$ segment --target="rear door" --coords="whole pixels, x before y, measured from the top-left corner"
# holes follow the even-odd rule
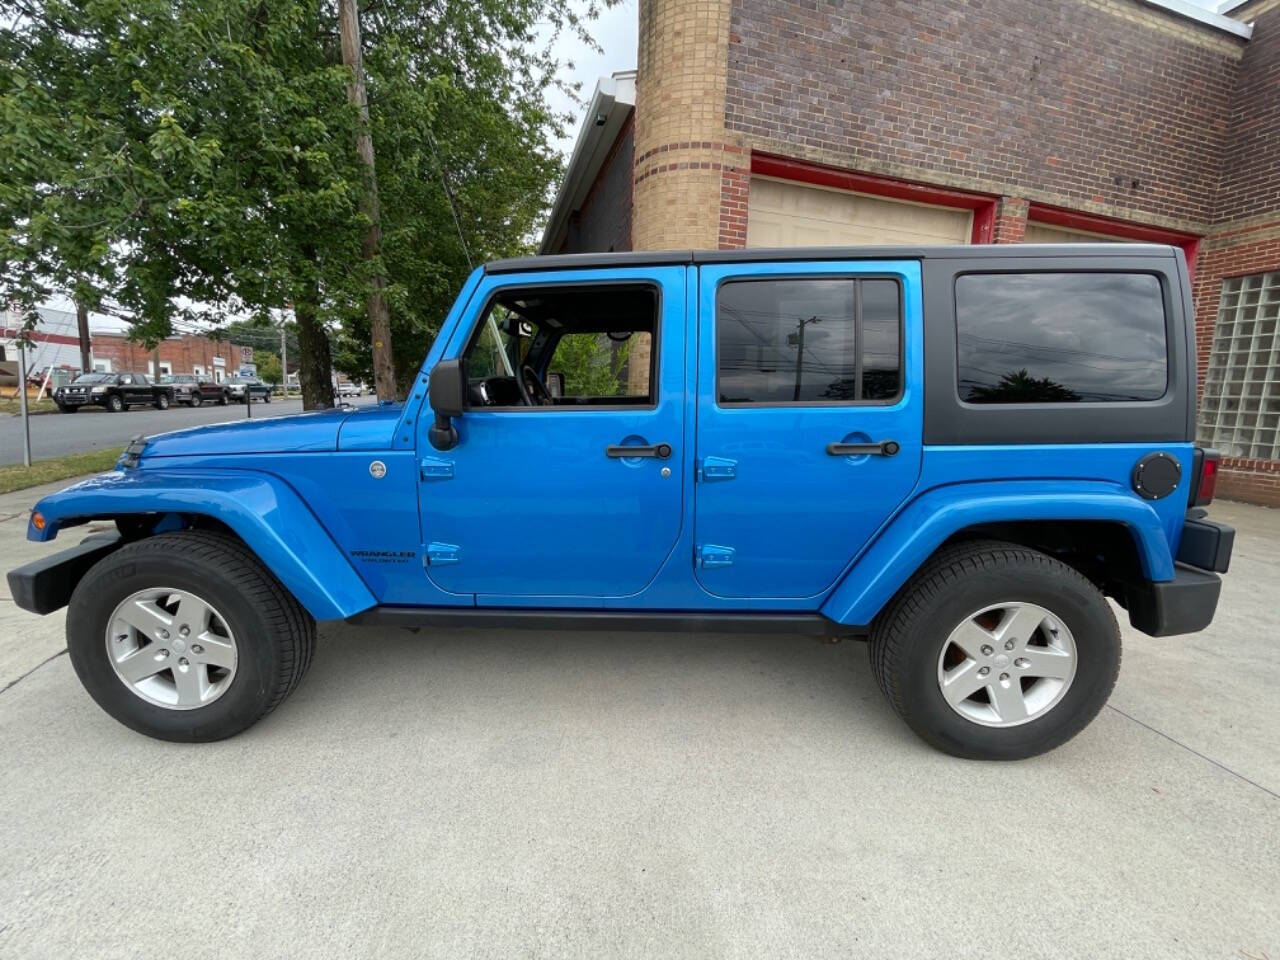
[[[921,272],[918,260],[887,261],[709,265],[700,268],[695,513],[697,579],[707,591],[722,597],[819,598],[915,486],[922,453],[922,400]]]

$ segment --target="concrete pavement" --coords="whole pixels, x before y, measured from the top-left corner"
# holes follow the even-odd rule
[[[1071,744],[1036,760],[1002,765],[958,761],[925,748],[892,714],[871,680],[862,643],[826,645],[806,639],[674,634],[417,633],[339,628],[324,631],[314,668],[297,693],[273,716],[233,741],[196,747],[151,742],[110,721],[80,689],[65,655],[35,665],[61,648],[62,615],[30,619],[0,602],[0,649],[32,647],[1,662],[27,675],[0,695],[0,957],[811,957],[1280,957],[1280,651],[1277,647],[1280,513],[1222,503],[1212,511],[1241,529],[1217,622],[1199,636],[1153,640],[1126,630],[1125,664],[1111,706]],[[9,564],[22,551],[17,520],[0,520],[0,554]]]

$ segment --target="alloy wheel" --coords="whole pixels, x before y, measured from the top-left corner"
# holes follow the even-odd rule
[[[966,617],[949,635],[938,657],[937,680],[944,700],[956,713],[977,724],[994,727],[1008,727],[1023,724],[1044,715],[1061,701],[1075,676],[1078,657],[1074,637],[1064,623],[1046,608],[1031,603],[1010,601],[985,607]]]
[[[137,592],[124,599],[110,616],[105,636],[107,656],[117,676],[135,695],[150,703],[170,709],[187,710],[206,706],[225,694],[234,679],[238,659],[236,642],[227,620],[212,604],[188,591],[163,586]]]

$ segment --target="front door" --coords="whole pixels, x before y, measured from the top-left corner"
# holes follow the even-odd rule
[[[695,574],[705,590],[722,597],[819,598],[912,490],[919,474],[922,452],[922,366],[920,268],[918,260],[710,265],[700,269],[695,508]]]
[[[564,271],[485,276],[442,356],[467,358],[471,406],[455,421],[460,443],[446,451],[434,450],[427,437],[430,417],[420,418],[417,437],[421,463],[420,508],[428,577],[436,587],[454,594],[474,594],[478,605],[594,605],[603,598],[639,594],[658,572],[676,544],[681,529],[685,406],[685,266]]]

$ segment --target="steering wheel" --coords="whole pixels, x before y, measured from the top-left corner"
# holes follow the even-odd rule
[[[535,370],[528,364],[524,364],[520,368],[516,377],[516,384],[526,405],[535,406],[552,405],[554,401],[546,387],[539,378]]]

